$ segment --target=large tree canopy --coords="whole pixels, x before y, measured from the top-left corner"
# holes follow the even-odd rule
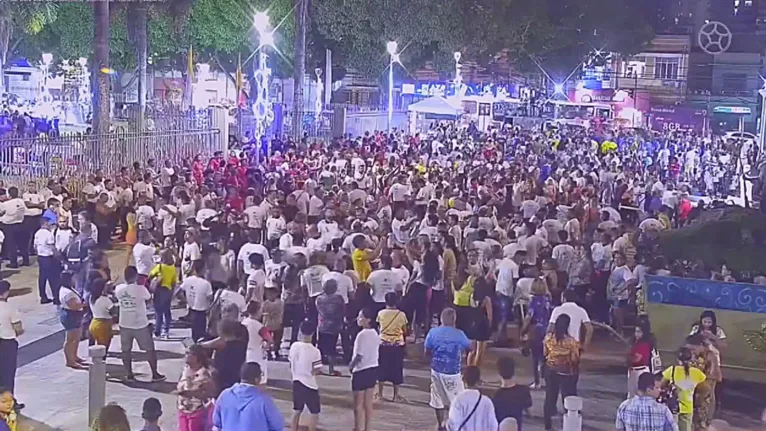
[[[314,4],[313,17],[319,32],[334,44],[347,65],[371,77],[377,76],[385,69],[387,61],[385,46],[387,40],[396,40],[401,48],[404,66],[412,70],[430,62],[439,70],[452,70],[452,52],[460,50],[466,59],[486,66],[503,54],[514,68],[525,69],[537,63],[558,73],[575,67],[591,49],[604,49],[621,53],[631,54],[652,38],[652,32],[629,0],[549,0],[539,1],[505,0],[443,0],[436,4],[427,0],[324,0]]]

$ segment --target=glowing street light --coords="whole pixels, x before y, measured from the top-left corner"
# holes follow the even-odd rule
[[[395,62],[399,62],[400,58],[397,52],[398,47],[398,43],[395,41],[389,41],[386,46],[387,51],[390,55],[389,76],[388,99],[388,130],[390,135],[392,127],[393,107],[393,67]]]
[[[259,34],[265,33],[268,29],[270,25],[269,17],[266,12],[257,12],[254,17],[254,27]]]
[[[42,56],[42,61],[45,66],[46,64],[46,66],[51,64],[53,57],[54,56],[50,53],[43,53]]]
[[[274,33],[272,32],[265,32],[260,34],[260,41],[262,46],[274,46]]]
[[[564,86],[564,84],[559,83],[555,83],[554,88],[554,93],[563,94]]]

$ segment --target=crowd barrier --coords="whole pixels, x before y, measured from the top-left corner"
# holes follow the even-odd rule
[[[106,177],[112,177],[118,174],[121,167],[131,165],[135,162],[145,163],[148,159],[155,159],[160,167],[163,160],[170,159],[175,164],[186,158],[191,158],[199,154],[206,158],[221,149],[219,133],[219,129],[188,129],[184,130],[144,132],[126,132],[120,131],[102,135],[80,133],[50,137],[43,135],[34,137],[19,135],[6,135],[0,138],[0,178],[6,187],[11,185],[22,186],[33,180],[41,188],[49,178],[66,177],[69,186],[76,188],[85,181],[87,174],[91,174],[100,169]]]

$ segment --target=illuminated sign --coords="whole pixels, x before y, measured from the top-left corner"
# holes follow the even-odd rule
[[[751,114],[751,110],[749,107],[733,106],[716,106],[713,111],[714,113],[731,114],[738,114],[747,115]]]
[[[402,84],[402,94],[405,95],[410,95],[415,94],[416,89],[414,84],[408,84],[404,83],[406,84]]]
[[[430,82],[426,83],[402,83],[402,95],[416,95],[426,97],[437,96],[451,96],[456,94],[465,95],[478,95],[483,96],[487,95],[502,98],[509,98],[513,97],[515,88],[511,85],[507,84],[461,84],[459,91],[457,91],[453,82]]]

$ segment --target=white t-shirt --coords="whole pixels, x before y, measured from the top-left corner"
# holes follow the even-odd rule
[[[262,345],[264,341],[260,333],[264,325],[258,320],[247,317],[242,320],[242,325],[248,330],[248,343],[246,353],[246,362],[255,362],[261,364],[262,370],[266,363],[263,352]]]
[[[271,240],[279,239],[286,231],[286,227],[287,227],[285,219],[281,217],[270,217],[266,220],[267,238]]]
[[[262,229],[264,225],[267,216],[267,212],[264,206],[258,205],[252,205],[254,206],[247,207],[244,212],[247,218],[248,222],[248,228],[253,229]]]
[[[210,282],[197,276],[190,276],[183,281],[181,288],[185,291],[189,306],[191,310],[200,311],[207,311],[212,304],[213,290]]]
[[[221,309],[223,309],[230,304],[234,304],[238,308],[240,315],[246,311],[246,307],[247,305],[244,296],[237,292],[232,291],[227,289],[221,290],[220,297]]]
[[[100,319],[111,319],[111,311],[115,304],[108,298],[104,296],[100,296],[91,306],[93,318]]]
[[[207,220],[213,217],[217,214],[215,210],[208,208],[202,208],[197,212],[196,216],[196,220],[200,225],[202,230],[209,230],[209,226],[205,226],[204,223]]]
[[[15,307],[11,305],[6,301],[0,301],[0,339],[9,340],[16,339],[16,334],[13,328],[13,323],[20,323],[21,321],[19,314]]]
[[[154,264],[154,256],[156,252],[156,248],[150,245],[146,245],[142,243],[137,243],[133,249],[133,256],[135,261],[135,265],[139,275],[148,275]]]
[[[157,214],[158,218],[162,221],[162,228],[164,236],[172,236],[176,234],[176,217],[168,211],[164,207],[159,210]],[[176,207],[172,205],[166,205],[172,212],[177,213],[178,211]]]
[[[570,263],[574,256],[574,249],[571,245],[567,244],[559,244],[554,247],[552,251],[552,257],[557,263],[557,270],[562,271],[568,272]]]
[[[519,278],[519,267],[511,258],[503,258],[497,268],[498,273],[496,285],[496,292],[507,297],[513,297],[513,280]]]
[[[0,219],[0,223],[7,224],[19,224],[23,222],[27,209],[24,201],[20,198],[14,198],[4,202],[0,203],[0,210],[4,212]]]
[[[409,188],[406,186],[398,183],[394,183],[389,190],[389,195],[392,199],[393,202],[403,202],[406,200],[406,196],[409,194]]]
[[[465,389],[457,395],[450,405],[447,429],[451,431],[481,431],[494,430],[498,429],[498,424],[494,406],[492,400],[475,389]],[[461,428],[460,427],[465,421],[465,425]]]
[[[330,272],[326,266],[322,265],[315,265],[305,269],[301,275],[301,285],[307,288],[309,297],[315,297],[323,293],[323,277]]]
[[[136,218],[139,229],[146,230],[152,230],[153,226],[152,218],[155,217],[155,211],[151,206],[147,205],[140,205],[136,210]]]
[[[247,276],[247,288],[248,292],[253,291],[252,296],[255,300],[259,302],[263,302],[264,298],[264,292],[266,285],[266,281],[267,277],[265,271],[261,269],[257,269]]]
[[[584,323],[589,323],[590,321],[587,311],[573,302],[566,302],[561,305],[554,308],[551,314],[550,322],[552,325],[561,314],[567,314],[570,318],[570,323],[568,332],[570,336],[576,340],[581,340],[580,334],[581,328]]]
[[[380,269],[372,272],[367,279],[367,283],[371,286],[372,290],[371,295],[374,302],[379,303],[385,303],[385,295],[390,292],[394,292],[396,286],[399,281],[399,277],[395,276],[391,270],[384,269]]]
[[[288,357],[290,364],[291,373],[293,381],[298,381],[308,388],[318,390],[318,385],[315,377],[312,372],[321,368],[322,364],[321,354],[318,348],[309,343],[300,341],[292,344],[289,351]]]
[[[115,290],[115,295],[119,303],[119,323],[120,327],[130,329],[141,329],[146,328],[149,324],[147,313],[146,301],[151,300],[151,295],[147,288],[143,286],[135,284],[119,284]]]
[[[191,268],[192,262],[197,260],[201,260],[202,257],[199,245],[195,242],[189,243],[185,242],[183,246],[182,253],[182,260],[181,264],[183,273],[187,273]]]
[[[371,368],[379,367],[379,347],[381,343],[380,337],[376,330],[369,328],[365,329],[362,329],[357,335],[354,342],[352,358],[359,356],[362,357],[353,370],[353,373],[359,372]]]
[[[347,275],[333,271],[323,274],[321,281],[323,286],[327,280],[335,280],[337,285],[337,294],[344,298],[344,303],[348,304],[349,298],[348,300],[349,292],[354,292],[353,280]]]
[[[245,274],[248,275],[252,274],[254,270],[251,266],[249,259],[251,254],[255,253],[263,256],[264,262],[270,258],[267,249],[263,245],[250,243],[249,242],[241,246],[237,257],[237,261],[241,263]]]

